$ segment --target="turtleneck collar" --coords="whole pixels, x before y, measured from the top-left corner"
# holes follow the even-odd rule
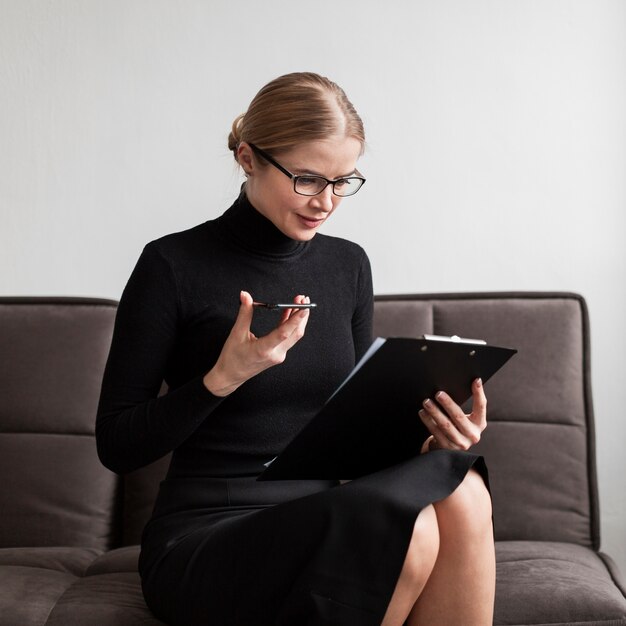
[[[280,258],[292,257],[301,253],[307,248],[309,242],[299,242],[288,237],[284,234],[268,219],[264,216],[251,204],[243,190],[230,209],[217,219],[218,224],[225,234],[237,244],[250,252],[264,256]]]

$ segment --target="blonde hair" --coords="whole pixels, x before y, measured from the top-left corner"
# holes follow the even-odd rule
[[[327,78],[311,72],[297,72],[281,76],[266,84],[254,97],[246,113],[239,115],[234,121],[228,137],[228,146],[237,161],[237,150],[241,141],[252,143],[265,150],[272,152],[281,152],[307,141],[321,140],[336,135],[354,138],[361,142],[361,153],[365,144],[365,135],[362,121],[341,87]]]

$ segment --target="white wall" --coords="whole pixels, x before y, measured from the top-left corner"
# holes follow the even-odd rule
[[[326,231],[360,241],[371,255],[377,292],[500,290],[570,290],[582,293],[590,305],[603,546],[626,569],[626,453],[626,270],[626,3],[620,0],[475,0],[319,1],[306,10],[291,1],[107,0],[0,0],[0,293],[4,295],[80,295],[118,298],[145,242],[221,214],[236,194],[239,179],[225,145],[229,125],[264,83],[283,72],[306,69],[328,74],[345,88],[364,118],[370,147],[361,164],[369,182],[359,196],[345,202]]]

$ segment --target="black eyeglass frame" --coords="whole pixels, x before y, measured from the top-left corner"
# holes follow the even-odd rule
[[[331,180],[319,175],[295,175],[281,165],[272,157],[268,153],[249,142],[248,143],[254,153],[260,156],[283,173],[293,181],[293,188],[295,193],[308,197],[313,197],[323,192],[329,184],[332,185],[332,193],[339,197],[348,197],[356,194],[362,187],[366,180],[362,175],[342,177],[338,179]],[[306,194],[296,190],[297,183],[300,178],[312,178],[324,180],[327,184],[317,192],[313,194]],[[359,186],[353,193],[342,195],[335,192],[335,184],[344,181],[349,181],[356,180],[362,181]],[[358,170],[354,171],[359,174]]]

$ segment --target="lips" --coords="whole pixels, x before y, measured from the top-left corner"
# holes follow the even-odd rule
[[[296,214],[300,221],[308,228],[315,228],[323,223],[324,218],[313,218],[299,214]]]

